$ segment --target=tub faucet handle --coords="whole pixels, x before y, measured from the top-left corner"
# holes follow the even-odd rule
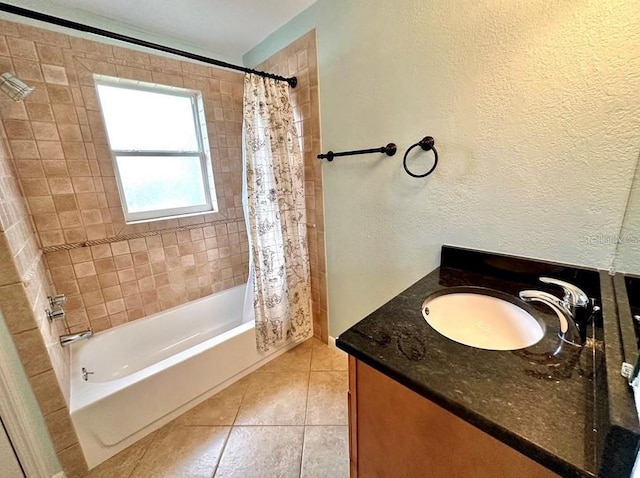
[[[59,295],[49,296],[48,298],[51,309],[62,308],[66,303],[67,299],[65,295],[63,294],[57,294]]]
[[[46,312],[45,310],[48,320],[51,322],[55,320],[60,320],[65,319],[66,315],[64,310],[60,307],[56,307],[51,310],[46,308]]]

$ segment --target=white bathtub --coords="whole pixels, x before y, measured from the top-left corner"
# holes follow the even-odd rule
[[[255,345],[254,321],[242,324],[242,310],[245,289],[242,285],[97,334],[93,338],[75,343],[71,348],[71,417],[88,465],[92,468],[211,396],[290,348],[293,344],[267,355],[258,352]],[[82,375],[82,367],[90,373],[85,381]]]

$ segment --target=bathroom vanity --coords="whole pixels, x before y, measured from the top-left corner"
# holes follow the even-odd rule
[[[629,476],[638,443],[633,434],[620,434],[616,416],[629,403],[611,405],[611,384],[623,389],[625,384],[619,372],[622,358],[618,344],[615,297],[611,277],[602,271],[443,246],[440,266],[338,337],[335,344],[349,354],[349,402],[351,477],[472,476],[476,477]],[[575,347],[559,339],[561,323],[556,313],[544,304],[518,304],[545,325],[544,337],[532,346],[516,350],[489,350],[463,345],[440,334],[426,322],[422,312],[423,301],[432,294],[454,287],[482,287],[511,295],[517,305],[519,291],[535,289],[562,297],[562,290],[538,281],[543,276],[564,280],[582,289],[602,309],[587,326],[587,340],[583,347]],[[607,333],[612,347],[605,347]],[[633,421],[629,413],[622,421]]]

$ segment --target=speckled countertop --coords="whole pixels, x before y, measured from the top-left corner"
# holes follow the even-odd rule
[[[567,346],[556,356],[552,355],[559,345],[557,334],[559,326],[556,314],[545,306],[524,307],[547,325],[547,331],[542,341],[532,347],[515,351],[494,351],[472,348],[447,339],[429,326],[422,316],[421,307],[425,298],[438,290],[458,286],[479,286],[517,295],[520,290],[535,288],[559,295],[561,291],[537,282],[541,274],[573,282],[600,303],[600,275],[597,271],[494,255],[444,246],[441,266],[339,336],[336,341],[339,348],[399,382],[562,476],[596,476],[598,469],[595,404],[599,398],[594,373],[602,360],[602,330],[597,321],[589,330],[589,340],[583,349]]]

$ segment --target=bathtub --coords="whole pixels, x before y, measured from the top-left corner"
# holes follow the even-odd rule
[[[92,468],[259,367],[295,345],[291,344],[267,355],[256,351],[254,321],[243,323],[243,308],[245,286],[241,285],[139,320],[98,333],[93,338],[75,343],[71,347],[71,387],[70,414],[89,468]]]

